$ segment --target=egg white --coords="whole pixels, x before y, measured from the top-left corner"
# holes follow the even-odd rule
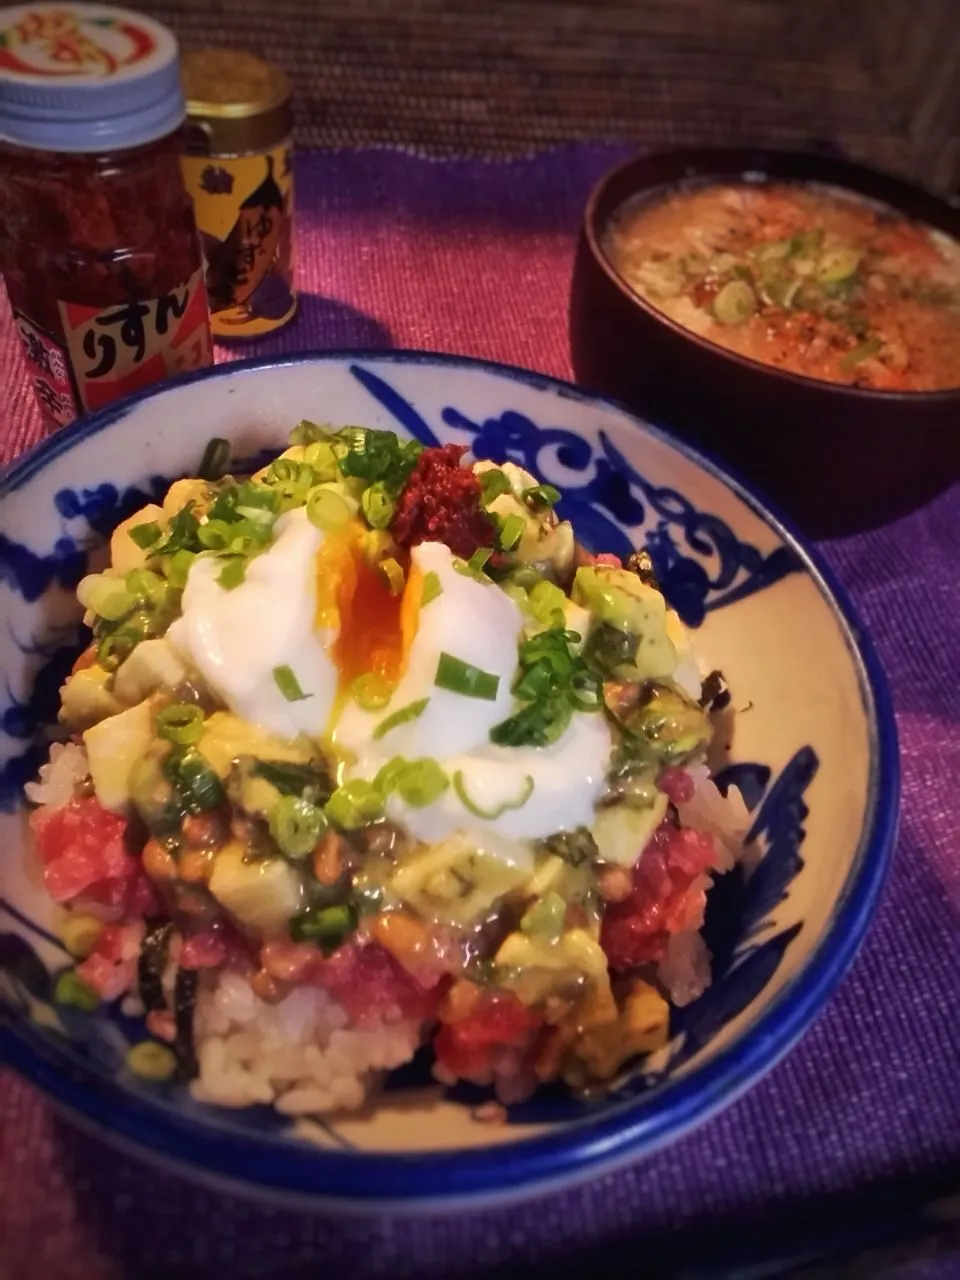
[[[337,633],[315,630],[316,594],[315,562],[324,534],[310,523],[301,507],[278,518],[273,544],[249,564],[243,584],[227,591],[216,582],[223,565],[216,557],[199,556],[190,569],[182,599],[182,616],[169,627],[167,638],[184,659],[198,670],[212,691],[239,717],[290,740],[303,732],[317,737],[324,732],[338,688],[338,672],[327,650]],[[291,670],[306,697],[289,701],[276,683],[275,669],[286,666]]]

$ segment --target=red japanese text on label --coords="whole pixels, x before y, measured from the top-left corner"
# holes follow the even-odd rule
[[[58,304],[71,363],[83,407],[91,410],[171,375],[210,365],[212,353],[203,269],[199,269],[187,281],[156,300],[134,300],[102,309],[64,301]]]
[[[66,354],[58,344],[18,310],[14,310],[14,317],[23,348],[25,359],[38,402],[45,417],[59,425],[66,425],[77,416],[79,409],[71,379]]]

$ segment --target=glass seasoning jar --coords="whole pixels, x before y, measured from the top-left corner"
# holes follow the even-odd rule
[[[212,346],[202,260],[191,201],[185,190],[179,164],[185,114],[175,39],[166,28],[140,14],[100,5],[39,3],[0,9],[0,267],[45,425],[52,429],[167,375],[211,364]]]
[[[207,265],[207,282],[213,332],[219,338],[255,337],[276,330],[294,318],[297,305],[293,279],[293,199],[291,85],[280,68],[248,53],[229,49],[207,48],[184,52],[182,70],[189,122],[183,168],[188,190],[193,197]]]

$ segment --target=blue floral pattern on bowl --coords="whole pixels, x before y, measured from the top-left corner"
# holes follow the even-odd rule
[[[651,1150],[718,1106],[778,1057],[808,1022],[847,966],[872,910],[895,833],[896,742],[883,683],[870,649],[805,548],[738,485],[709,463],[619,409],[538,375],[443,357],[398,354],[303,357],[283,363],[230,366],[126,402],[53,439],[0,480],[0,639],[5,677],[0,694],[0,822],[8,850],[0,924],[3,993],[14,1014],[4,1044],[12,1061],[72,1107],[148,1147],[160,1148],[204,1176],[358,1203],[402,1200],[422,1204],[517,1195]],[[252,458],[302,417],[391,427],[428,443],[464,443],[479,457],[515,461],[561,490],[560,510],[592,550],[649,548],[668,600],[698,636],[703,658],[729,672],[739,713],[717,786],[737,789],[749,814],[745,858],[711,893],[705,934],[713,956],[713,984],[699,999],[673,1013],[669,1051],[632,1067],[603,1101],[585,1101],[555,1087],[510,1110],[510,1124],[496,1136],[468,1119],[477,1091],[459,1088],[420,1102],[429,1084],[429,1059],[423,1055],[389,1079],[381,1115],[373,1125],[347,1117],[296,1125],[264,1108],[222,1113],[190,1100],[179,1087],[145,1085],[122,1068],[126,1047],[144,1034],[140,1023],[111,1006],[91,1017],[53,1006],[51,976],[66,960],[50,929],[51,912],[24,870],[29,856],[19,821],[23,783],[36,772],[55,730],[58,689],[81,643],[76,608],[69,595],[120,518],[161,494],[170,480],[195,468],[206,435],[227,435],[237,458]],[[819,682],[837,704],[826,726],[807,706]],[[831,831],[853,812],[856,820],[840,852],[830,850]],[[428,1105],[431,1127],[404,1118]],[[789,624],[790,614],[811,633],[806,643]],[[403,1152],[436,1148],[409,1166]],[[757,643],[760,633],[772,639],[780,654]],[[196,440],[187,422],[208,424]]]

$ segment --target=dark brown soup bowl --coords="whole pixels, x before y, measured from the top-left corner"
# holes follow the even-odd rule
[[[743,149],[696,149],[639,157],[608,173],[594,189],[587,204],[574,269],[570,308],[570,338],[575,375],[582,384],[610,395],[723,458],[760,486],[811,534],[825,536],[847,533],[891,519],[926,501],[960,478],[960,352],[956,388],[935,392],[889,392],[848,387],[789,373],[734,354],[678,325],[633,292],[606,257],[600,243],[610,217],[628,197],[693,180],[736,180],[746,174],[780,180],[824,183],[866,195],[960,239],[960,209],[902,180],[838,159],[809,154]]]

